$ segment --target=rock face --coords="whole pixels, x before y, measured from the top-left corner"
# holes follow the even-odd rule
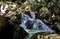
[[[0,16],[0,39],[23,39],[28,35],[26,31],[21,27],[17,25],[13,25],[9,24],[8,19],[2,16]]]
[[[4,27],[6,27],[4,26],[8,23],[6,18],[4,16],[0,16],[0,29]]]

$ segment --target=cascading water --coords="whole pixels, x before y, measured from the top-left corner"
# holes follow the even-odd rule
[[[21,25],[20,26],[24,28],[24,29],[30,36],[28,37],[30,37],[34,34],[40,32],[53,33],[54,31],[50,29],[47,25],[43,23],[40,19],[36,19],[36,20],[32,18],[31,19],[28,15],[21,13],[22,16],[21,21]],[[30,27],[31,24],[31,27],[33,28],[28,29],[27,26]],[[34,17],[36,15],[32,14],[30,14]],[[29,23],[30,25],[25,25]],[[26,22],[29,21],[28,23]]]

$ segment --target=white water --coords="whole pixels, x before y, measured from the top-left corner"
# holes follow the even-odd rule
[[[38,19],[34,20],[36,19],[31,18],[27,15],[22,13],[21,24],[20,26],[24,28],[24,29],[30,36],[30,37],[34,34],[40,32],[52,33],[55,32],[51,29],[45,24],[40,20]],[[31,22],[29,22],[34,24],[32,29],[27,29],[25,24],[29,19]],[[34,16],[36,15],[31,15]]]

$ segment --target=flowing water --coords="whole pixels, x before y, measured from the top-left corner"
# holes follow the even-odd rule
[[[29,17],[28,15],[22,13],[21,15],[22,15],[22,18],[21,18],[21,25],[20,26],[23,27],[24,29],[29,35],[30,38],[34,34],[39,32],[53,33],[54,31],[48,27],[46,24],[44,24],[40,19],[34,19]],[[30,29],[28,29],[26,23],[28,24],[29,22],[31,25],[32,28]],[[28,25],[28,27],[30,27],[30,25]],[[32,15],[32,16],[35,16],[35,15]],[[28,23],[26,22],[29,21]],[[29,39],[29,38],[28,39]]]

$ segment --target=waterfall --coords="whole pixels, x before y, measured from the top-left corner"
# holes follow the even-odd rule
[[[22,14],[21,23],[21,27],[23,27],[26,31],[30,29],[27,29],[25,24],[26,24],[27,21],[31,21],[30,24],[33,23],[32,27],[33,25],[33,28],[29,30],[35,30],[39,31],[48,32],[50,33],[55,32],[51,29],[39,19],[33,20],[35,19],[31,18],[27,15],[22,13],[21,16]],[[40,27],[42,28],[39,28]]]
[[[21,25],[20,26],[24,28],[25,31],[29,34],[29,38],[34,34],[40,32],[52,33],[55,32],[51,29],[39,19],[35,19],[31,18],[27,15],[22,13],[21,15],[22,15],[21,21]],[[31,26],[34,26],[30,29],[27,29],[26,21],[27,23],[27,21],[31,21],[28,23],[33,24]],[[30,27],[30,26],[29,24],[28,27]],[[33,15],[32,14],[32,16],[33,16]]]
[[[22,17],[21,18],[21,25],[20,26],[24,28],[24,29],[29,35],[28,39],[34,34],[40,32],[52,33],[55,32],[51,29],[39,19],[34,19],[35,17],[34,16],[36,15],[32,14],[30,15],[34,17],[32,18],[31,18],[27,15],[23,13],[21,13]],[[28,20],[30,24],[33,24],[31,26],[34,26],[30,29],[27,29],[27,27],[26,23],[27,23]],[[29,24],[28,27],[30,27],[30,26]]]

